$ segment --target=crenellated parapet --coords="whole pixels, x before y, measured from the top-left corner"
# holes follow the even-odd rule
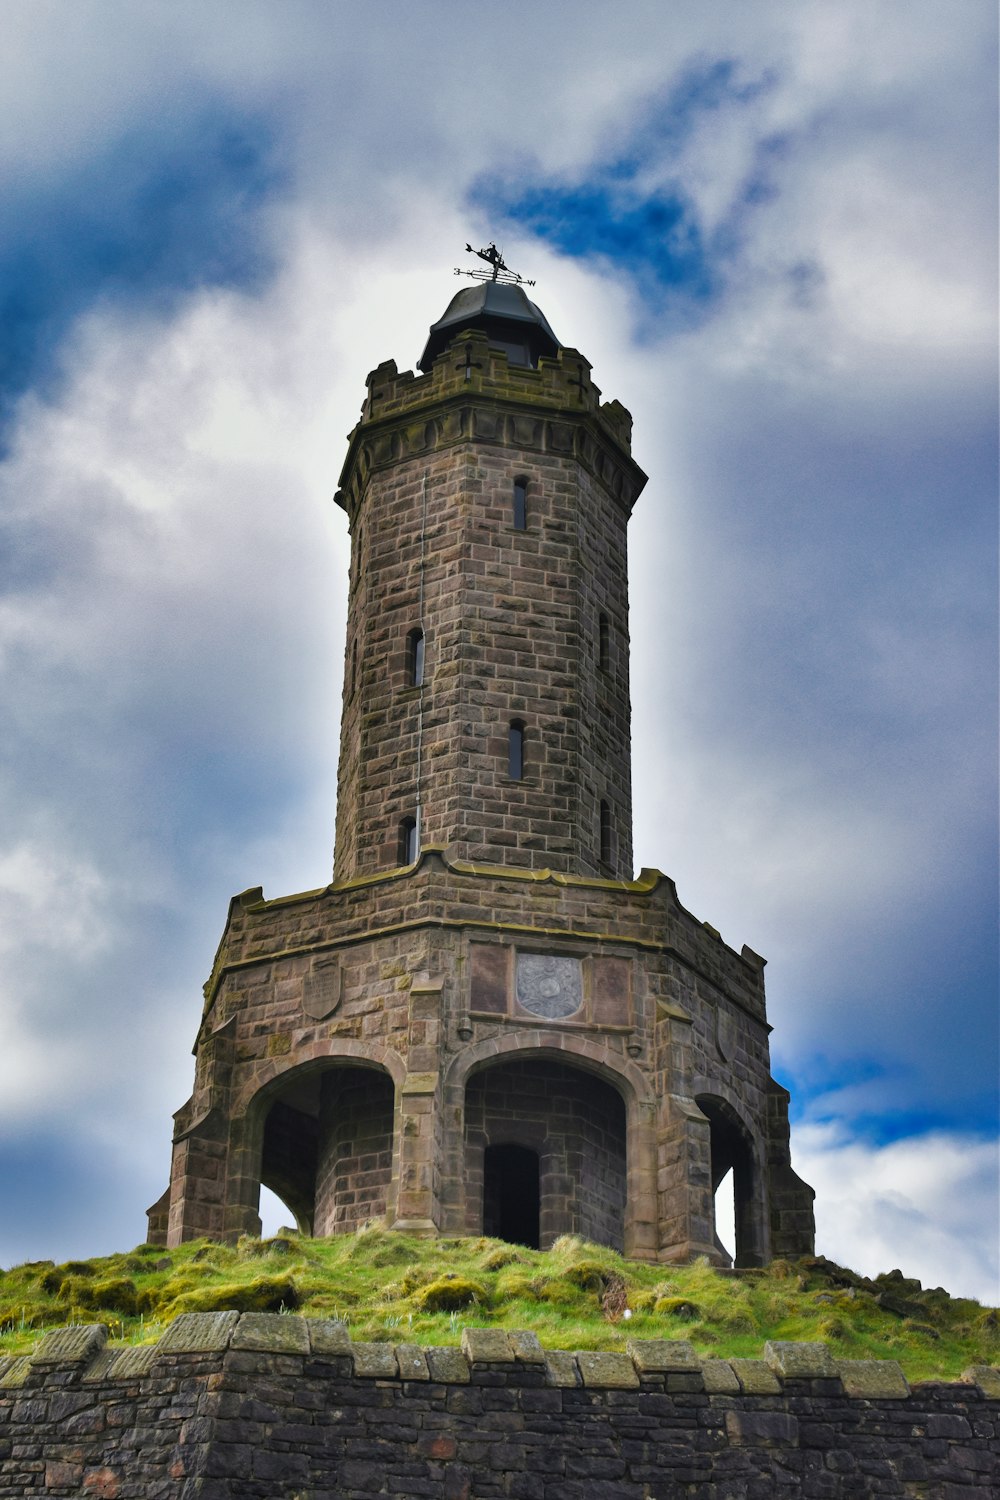
[[[561,348],[554,357],[540,359],[537,368],[511,362],[505,350],[491,344],[486,333],[470,329],[458,335],[424,375],[398,371],[393,359],[380,365],[367,377],[368,392],[359,423],[349,437],[349,447],[335,499],[353,519],[364,483],[373,470],[430,455],[462,442],[497,444],[582,463],[629,513],[647,479],[631,456],[632,416],[618,401],[602,403],[600,389],[592,382],[590,363],[575,349]]]

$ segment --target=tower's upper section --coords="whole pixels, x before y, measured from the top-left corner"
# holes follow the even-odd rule
[[[516,286],[488,283],[460,292],[430,334],[420,377],[383,363],[368,378],[368,395],[350,443],[336,498],[350,516],[352,546],[337,821],[336,878],[342,881],[411,862],[420,847],[436,843],[473,862],[623,878],[632,876],[626,527],[646,477],[630,457],[630,415],[616,402],[602,404],[587,361],[575,350],[559,346],[543,315]]]

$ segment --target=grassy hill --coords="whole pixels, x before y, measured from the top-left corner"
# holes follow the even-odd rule
[[[903,1277],[899,1270],[868,1280],[819,1257],[777,1262],[762,1270],[725,1272],[701,1262],[678,1267],[629,1262],[607,1249],[567,1235],[545,1253],[490,1239],[421,1240],[371,1226],[349,1236],[314,1241],[289,1233],[267,1240],[244,1238],[233,1248],[199,1240],[170,1251],[142,1244],[132,1252],[60,1265],[48,1261],[28,1263],[0,1273],[0,1355],[26,1352],[48,1327],[73,1322],[106,1322],[113,1338],[133,1343],[153,1341],[172,1318],[183,1312],[227,1309],[300,1312],[306,1316],[342,1318],[355,1339],[454,1345],[466,1324],[532,1329],[548,1348],[621,1350],[627,1338],[688,1338],[702,1356],[755,1356],[767,1339],[824,1340],[843,1358],[897,1358],[910,1380],[957,1378],[970,1363],[1000,1363],[1000,1319],[995,1311]]]

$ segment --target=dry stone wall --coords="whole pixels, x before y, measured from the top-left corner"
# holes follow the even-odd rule
[[[351,1342],[343,1324],[287,1316],[225,1312],[179,1316],[155,1346],[113,1349],[102,1326],[63,1329],[46,1336],[32,1358],[0,1359],[0,1496],[100,1497],[105,1500],[357,1500],[374,1495],[452,1500],[771,1500],[775,1493],[815,1500],[904,1497],[908,1500],[994,1500],[1000,1485],[1000,1371],[975,1366],[956,1384],[908,1385],[896,1363],[835,1360],[823,1344],[767,1344],[763,1358],[701,1361],[684,1341],[636,1341],[622,1353],[544,1351],[533,1334],[466,1328],[460,1349]]]

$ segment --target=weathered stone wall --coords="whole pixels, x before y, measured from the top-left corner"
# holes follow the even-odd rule
[[[809,1500],[993,1500],[1000,1484],[1000,1371],[982,1366],[967,1372],[961,1384],[908,1386],[895,1363],[834,1361],[824,1345],[768,1344],[763,1359],[701,1361],[682,1341],[637,1342],[622,1354],[544,1352],[531,1334],[467,1328],[461,1350],[351,1343],[342,1325],[275,1315],[221,1313],[179,1317],[156,1346],[110,1351],[103,1327],[66,1329],[46,1337],[33,1359],[0,1360],[0,1497],[92,1497],[107,1500],[299,1500],[305,1497],[432,1496],[450,1500],[770,1500],[776,1492]]]

